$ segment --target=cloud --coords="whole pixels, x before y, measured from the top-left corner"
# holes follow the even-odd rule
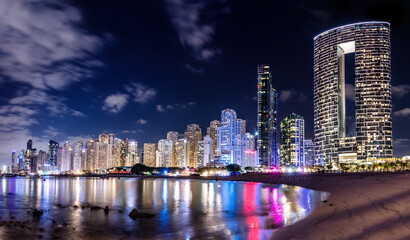
[[[287,89],[289,90],[282,90],[279,94],[279,100],[282,102],[286,102],[294,100],[296,100],[299,102],[304,102],[307,100],[307,96],[303,93],[292,89]]]
[[[402,84],[404,85],[392,86],[392,96],[395,97],[402,97],[408,93],[410,92],[410,85],[408,84]]]
[[[111,113],[117,113],[121,111],[124,106],[128,103],[128,98],[130,97],[126,94],[117,93],[109,96],[104,100],[104,104],[102,108],[102,109],[107,111]]]
[[[158,112],[164,112],[165,110],[164,106],[162,105],[157,105],[156,108]]]
[[[142,119],[140,119],[136,121],[136,124],[139,124],[144,125],[149,121]]]
[[[92,68],[101,66],[102,62],[92,59],[91,55],[100,49],[103,45],[103,39],[90,33],[80,26],[82,18],[79,10],[67,4],[63,1],[55,0],[36,1],[28,0],[15,1],[11,0],[1,0],[0,5],[0,60],[1,76],[11,81],[16,81],[30,85],[35,88],[44,90],[48,89],[61,90],[73,83],[93,76]]]
[[[210,46],[214,42],[215,28],[215,23],[205,22],[206,17],[202,16],[207,13],[206,8],[211,1],[207,1],[201,0],[197,1],[183,0],[165,0],[166,8],[169,14],[172,23],[179,37],[180,42],[183,47],[186,47],[191,49],[195,58],[200,61],[208,61],[221,52],[220,49]],[[230,12],[225,9],[224,13]]]
[[[201,74],[204,73],[204,69],[202,68],[197,68],[192,66],[191,64],[187,63],[186,65],[185,63],[185,68],[190,71],[190,72],[195,73]]]
[[[410,116],[410,108],[405,108],[398,111],[396,111],[392,114],[395,116],[400,117],[406,117]]]
[[[44,108],[50,116],[55,116],[62,117],[66,115],[70,115],[78,117],[85,117],[85,115],[79,111],[69,108],[66,103],[68,99],[61,97],[53,96],[47,93],[46,91],[37,89],[33,89],[28,91],[25,95],[20,95],[21,93],[17,96],[9,100],[9,104],[14,105],[29,106],[33,109],[37,109],[37,113],[41,113],[39,108]]]
[[[355,101],[355,87],[351,84],[345,84],[345,97],[346,99],[351,101]]]
[[[180,109],[184,109],[195,105],[196,103],[191,101],[187,103],[180,103],[164,105],[157,105],[156,108],[158,112],[162,112],[174,110]]]
[[[126,84],[125,89],[130,93],[131,93],[134,98],[133,101],[139,103],[145,103],[154,98],[157,94],[156,90],[140,83],[132,83],[127,85]]]

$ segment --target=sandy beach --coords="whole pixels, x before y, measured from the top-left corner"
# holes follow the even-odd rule
[[[295,224],[279,229],[274,239],[404,239],[410,239],[410,173],[349,173],[347,174],[323,174],[275,177],[267,175],[241,176],[231,176],[228,180],[253,181],[272,183],[281,183],[295,185],[317,190],[331,192],[330,198],[305,218]]]

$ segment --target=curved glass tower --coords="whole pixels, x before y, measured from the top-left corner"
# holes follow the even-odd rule
[[[393,154],[392,146],[391,93],[391,73],[390,24],[386,22],[360,22],[331,29],[314,37],[314,125],[316,162],[320,164],[338,163],[345,156],[349,155],[351,159],[356,159],[363,162],[383,158],[391,158]],[[345,76],[345,54],[354,53],[355,90],[356,137],[346,138]]]

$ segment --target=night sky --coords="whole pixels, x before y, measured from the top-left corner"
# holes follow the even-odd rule
[[[410,24],[410,4],[405,1],[238,1],[228,0],[190,1],[186,0],[118,1],[101,0],[73,1],[52,0],[46,1],[22,0],[0,0],[0,164],[10,164],[11,150],[24,148],[28,139],[32,138],[37,149],[47,150],[47,141],[55,137],[58,142],[93,139],[101,133],[115,133],[117,137],[137,140],[141,149],[144,142],[156,142],[172,130],[183,133],[189,123],[198,123],[204,134],[210,121],[220,118],[221,111],[226,108],[235,109],[239,118],[247,120],[247,131],[254,134],[256,130],[257,64],[271,64],[273,82],[279,93],[279,121],[293,112],[305,117],[306,137],[313,138],[313,37],[330,28],[355,22],[376,20],[391,22],[394,156],[410,155],[410,130],[408,126],[410,115],[410,82],[408,77]]]

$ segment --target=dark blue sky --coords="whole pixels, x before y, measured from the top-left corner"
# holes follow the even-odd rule
[[[279,93],[279,121],[292,112],[305,116],[307,138],[313,138],[313,37],[320,32],[337,26],[355,22],[377,20],[391,22],[392,32],[393,133],[395,156],[410,155],[410,129],[406,126],[410,117],[410,82],[407,75],[410,31],[409,18],[409,4],[404,1],[238,1],[221,0],[201,1],[175,0],[131,1],[120,0],[114,1],[93,0],[83,1],[24,1],[2,0],[0,4],[0,114],[0,160],[2,164],[9,163],[11,150],[24,148],[28,138],[34,138],[34,147],[45,150],[47,140],[56,136],[57,141],[95,138],[100,132],[115,133],[118,137],[138,140],[140,148],[144,142],[156,142],[161,138],[165,138],[167,131],[173,130],[183,133],[187,124],[198,123],[204,133],[211,120],[220,119],[220,112],[226,108],[235,109],[239,118],[247,120],[247,130],[254,134],[256,127],[256,65],[262,63],[271,64],[274,85]]]

